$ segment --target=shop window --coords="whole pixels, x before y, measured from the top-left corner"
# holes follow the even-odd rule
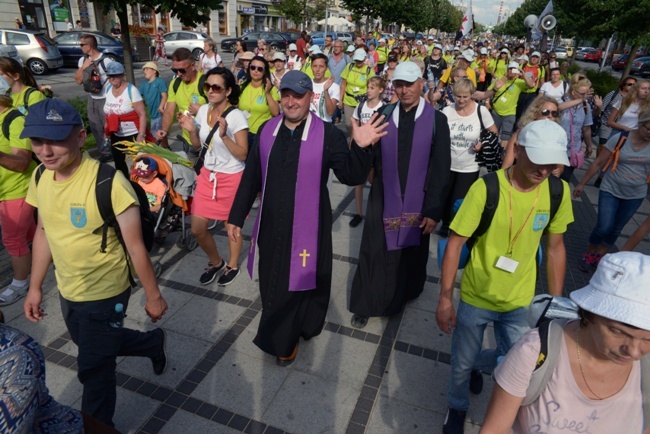
[[[219,27],[219,34],[222,35],[227,35],[228,33],[227,16],[226,10],[227,6],[227,2],[224,6],[224,10],[219,11],[218,15]]]

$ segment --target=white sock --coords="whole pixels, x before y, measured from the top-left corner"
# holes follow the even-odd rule
[[[12,281],[11,285],[14,286],[21,288],[23,288],[29,284],[29,279],[22,280],[18,280],[14,278]]]

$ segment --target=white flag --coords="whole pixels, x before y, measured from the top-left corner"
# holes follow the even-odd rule
[[[459,32],[464,36],[471,32],[473,26],[472,3],[470,2],[466,10],[461,23]]]

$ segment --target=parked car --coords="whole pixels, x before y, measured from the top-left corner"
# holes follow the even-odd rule
[[[280,32],[282,35],[286,37],[289,41],[289,43],[296,43],[301,37],[301,33],[297,32]]]
[[[563,60],[567,59],[568,55],[567,51],[565,48],[561,47],[557,47],[554,51],[556,55],[556,59],[559,60]]]
[[[238,40],[246,44],[247,50],[252,51],[256,48],[258,39],[264,39],[271,49],[279,51],[284,51],[289,43],[290,44],[288,37],[282,33],[276,32],[257,32],[255,33],[250,33],[238,38],[231,38],[222,40],[221,45],[221,50],[234,52],[235,48],[235,42]]]
[[[336,34],[337,38],[335,39],[341,40],[343,43],[348,45],[353,43],[354,39],[354,35],[352,33],[344,32],[337,32]]]
[[[35,75],[41,75],[45,74],[49,71],[53,71],[63,66],[63,58],[57,47],[55,42],[45,33],[41,31],[10,29],[0,29],[0,43],[7,45],[14,45],[23,62],[30,70]]]
[[[625,67],[629,58],[629,54],[622,54],[615,58],[612,63],[611,66],[614,71],[620,71],[624,70]]]
[[[21,64],[23,66],[23,62],[19,55],[17,50],[15,46],[11,45],[0,44],[0,56],[5,57],[9,57],[15,60]]]
[[[575,59],[585,61],[599,62],[602,56],[602,50],[594,49],[588,49],[577,52]]]
[[[81,32],[73,31],[59,34],[54,39],[60,52],[63,56],[64,66],[77,68],[79,60],[83,55],[80,44],[80,39],[83,34],[92,34],[97,39],[98,49],[105,56],[121,63],[124,63],[124,52],[122,42],[108,35],[97,32]],[[135,52],[132,52],[132,60],[136,60]],[[134,44],[131,45],[135,51]]]
[[[169,59],[178,48],[188,48],[193,54],[194,58],[198,61],[204,50],[204,40],[211,37],[207,34],[202,32],[188,31],[173,31],[175,32],[170,32],[163,35],[165,41],[164,45],[168,59]]]
[[[630,72],[631,75],[639,75],[643,77],[650,76],[650,57],[640,57],[635,59],[632,65]]]
[[[317,45],[322,48],[324,47],[324,43],[325,39],[324,32],[316,32],[310,35],[312,40],[312,41],[311,45]],[[336,33],[332,32],[328,32],[326,36],[331,36],[333,40],[337,40],[337,37]]]

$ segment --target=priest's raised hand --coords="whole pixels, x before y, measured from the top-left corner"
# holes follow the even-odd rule
[[[352,139],[359,147],[364,148],[377,143],[381,138],[387,134],[385,130],[388,124],[384,122],[385,116],[375,112],[368,122],[359,127],[357,120],[350,118],[350,120],[352,127]]]

